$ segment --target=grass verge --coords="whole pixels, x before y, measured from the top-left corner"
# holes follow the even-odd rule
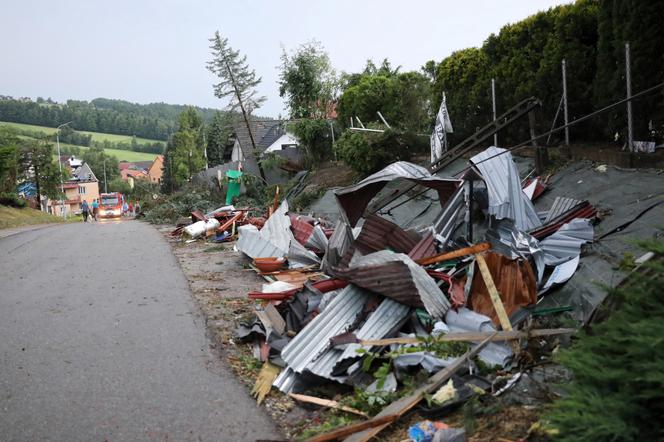
[[[57,223],[62,222],[62,219],[53,215],[30,208],[23,208],[21,209],[0,205],[0,229],[17,227],[37,224],[50,223]]]

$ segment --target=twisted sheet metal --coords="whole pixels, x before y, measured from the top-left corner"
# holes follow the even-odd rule
[[[480,172],[487,187],[489,199],[489,213],[499,219],[508,218],[514,220],[516,227],[520,230],[530,230],[542,225],[532,203],[522,190],[519,174],[511,154],[505,149],[492,146],[484,151],[474,156],[470,160]]]
[[[399,327],[407,320],[410,311],[409,307],[394,301],[386,298],[381,303],[376,310],[369,315],[364,323],[359,329],[354,332],[355,336],[359,339],[367,340],[372,339],[380,339],[395,331]],[[341,348],[332,348],[328,350],[319,358],[307,367],[307,370],[319,376],[342,383],[346,381],[348,375],[333,375],[335,368],[343,361],[353,358],[359,358],[362,356],[356,351],[363,348],[369,351],[370,347],[364,347],[358,344],[351,343],[347,345],[345,349]]]
[[[394,223],[376,215],[372,215],[367,216],[358,237],[355,242],[355,246],[361,253],[366,254],[389,248],[398,252],[407,253],[411,251],[418,243],[421,239],[417,233],[413,232],[407,232]]]
[[[420,185],[434,189],[438,192],[441,207],[458,187],[460,180],[451,178],[440,178],[432,174],[424,167],[404,161],[399,161],[389,165],[380,171],[373,174],[356,184],[334,191],[342,213],[351,226],[355,226],[373,197],[389,182],[399,178],[406,179]]]
[[[393,252],[389,250],[383,250],[364,256],[356,256],[352,259],[348,268],[334,268],[333,273],[339,278],[348,280],[354,284],[380,294],[407,305],[418,307],[424,307],[433,317],[438,318],[443,316],[451,305],[436,283],[426,271],[405,254]]]
[[[548,212],[543,224],[547,224],[554,219],[565,213],[569,211],[581,203],[582,201],[570,198],[562,197],[556,197],[551,207]]]
[[[330,345],[329,338],[350,330],[357,320],[370,296],[367,292],[354,285],[349,285],[328,304],[322,313],[317,316],[296,335],[282,351],[281,357],[295,373],[302,373],[308,365],[319,357]]]
[[[540,242],[540,246],[544,252],[544,260],[547,265],[557,265],[580,255],[580,249],[582,244],[593,241],[594,230],[593,227],[588,219],[577,218],[564,225],[555,233]]]

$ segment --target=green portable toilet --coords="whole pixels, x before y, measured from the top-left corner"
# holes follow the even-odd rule
[[[242,172],[237,170],[227,170],[226,175],[228,182],[228,186],[226,198],[226,205],[232,204],[233,198],[240,195],[241,183]]]

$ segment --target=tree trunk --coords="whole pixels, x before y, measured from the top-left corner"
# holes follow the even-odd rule
[[[35,161],[35,157],[33,152],[32,158],[35,177],[36,192],[37,196],[37,200],[40,212],[42,210],[41,203],[41,197],[40,199],[41,192],[41,188],[39,174],[39,170],[38,161]]]
[[[232,82],[239,105],[249,134],[252,145],[252,148],[254,155],[259,171],[262,180],[267,184],[267,182],[263,168],[258,157],[258,153],[248,117],[242,101],[241,95],[237,87],[232,71],[226,62],[226,67]],[[241,144],[240,146],[241,150],[242,148]],[[244,157],[244,150],[243,155]]]

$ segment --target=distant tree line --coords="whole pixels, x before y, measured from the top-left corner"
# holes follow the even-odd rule
[[[50,100],[39,99],[35,101],[25,98],[15,99],[9,96],[0,96],[0,121],[56,127],[64,122],[73,121],[72,127],[77,130],[101,132],[113,134],[126,135],[166,141],[170,135],[177,130],[178,117],[188,106],[154,103],[143,105],[120,100],[97,98],[89,102],[85,101],[69,100],[64,104],[58,104]],[[195,108],[202,116],[204,121],[209,121],[213,118],[215,110],[207,108]]]

